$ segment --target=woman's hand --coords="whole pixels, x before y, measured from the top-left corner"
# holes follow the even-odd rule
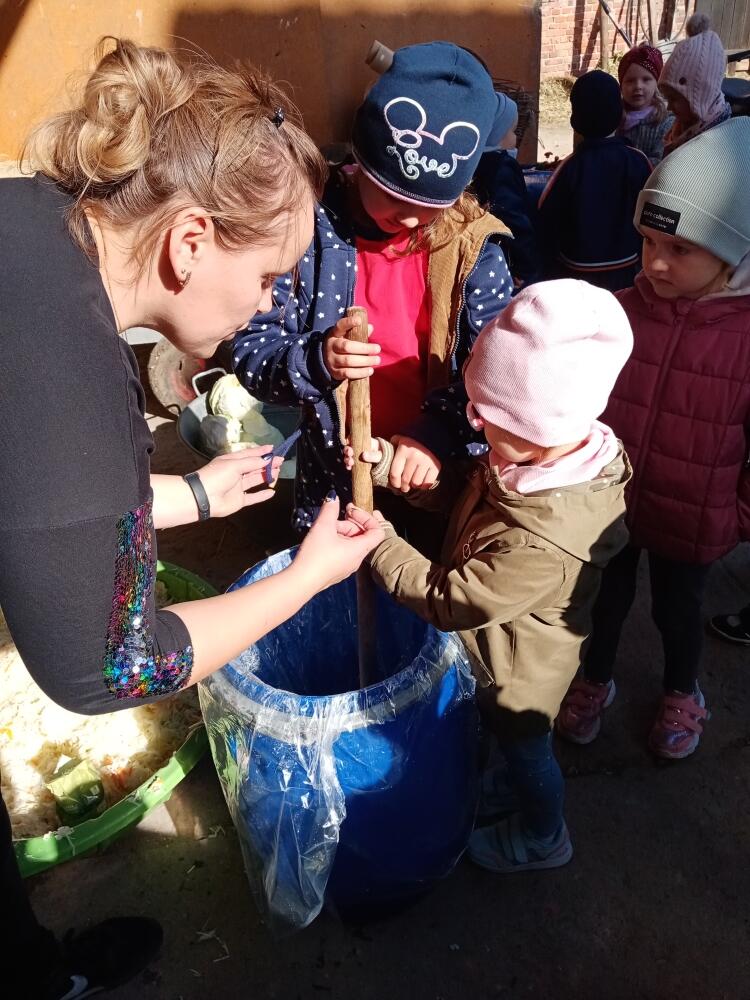
[[[182,619],[189,631],[194,652],[194,662],[190,683],[198,682],[223,665],[294,614],[319,592],[344,579],[356,570],[367,554],[384,539],[385,533],[376,516],[351,507],[346,521],[338,521],[339,501],[335,498],[324,504],[292,563],[282,571],[255,582],[251,586],[213,597],[171,606],[170,611]]]
[[[375,367],[380,363],[380,345],[369,342],[365,343],[349,340],[347,335],[357,324],[357,319],[343,316],[328,332],[323,342],[323,360],[332,378],[338,381],[363,378],[372,375]],[[373,329],[372,325],[368,325],[368,331],[371,335]]]
[[[384,531],[377,517],[357,509],[356,520],[347,512],[347,521],[338,521],[340,504],[337,497],[324,503],[316,520],[302,543],[290,569],[291,573],[299,579],[301,586],[306,586],[317,592],[346,578],[357,569],[367,554],[384,540]]]
[[[273,450],[271,445],[252,446],[233,453],[218,456],[199,470],[200,479],[208,495],[212,517],[224,517],[246,507],[263,502],[274,496],[274,489],[266,484],[265,471],[269,463],[268,455]],[[275,486],[283,459],[278,456],[270,460],[272,472],[272,482]],[[252,494],[247,490],[256,490]],[[256,489],[262,485],[266,488]]]
[[[401,435],[396,435],[391,440],[396,449],[389,473],[389,485],[394,489],[407,492],[411,489],[429,489],[434,485],[440,472],[441,464],[437,457],[418,441]]]

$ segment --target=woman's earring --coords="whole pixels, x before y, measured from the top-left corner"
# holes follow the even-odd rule
[[[193,273],[183,268],[181,271],[181,277],[179,281],[181,288],[185,288],[187,285]]]

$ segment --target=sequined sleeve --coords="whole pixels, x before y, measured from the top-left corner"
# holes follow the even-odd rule
[[[138,699],[171,693],[183,687],[189,681],[193,660],[192,647],[159,651],[155,649],[153,630],[149,623],[149,607],[153,607],[154,591],[154,570],[152,504],[151,500],[121,517],[117,525],[117,548],[114,572],[114,588],[111,613],[108,626],[104,667],[104,678],[107,689],[116,698]]]

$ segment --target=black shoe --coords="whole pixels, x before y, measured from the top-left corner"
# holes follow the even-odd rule
[[[62,943],[62,959],[64,967],[45,993],[45,1000],[80,1000],[125,984],[141,972],[159,953],[163,938],[162,926],[153,919],[141,917],[109,918],[74,937],[70,931]]]
[[[750,632],[745,624],[746,618],[743,614],[730,614],[728,615],[719,615],[712,617],[709,621],[709,626],[713,631],[724,639],[737,644],[750,645]]]

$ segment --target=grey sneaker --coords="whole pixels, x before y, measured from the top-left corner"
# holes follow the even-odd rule
[[[564,820],[555,836],[548,840],[533,837],[523,829],[519,813],[515,814],[492,826],[475,829],[470,838],[467,852],[470,859],[482,868],[501,874],[557,868],[567,864],[572,858],[573,850],[567,827]]]

